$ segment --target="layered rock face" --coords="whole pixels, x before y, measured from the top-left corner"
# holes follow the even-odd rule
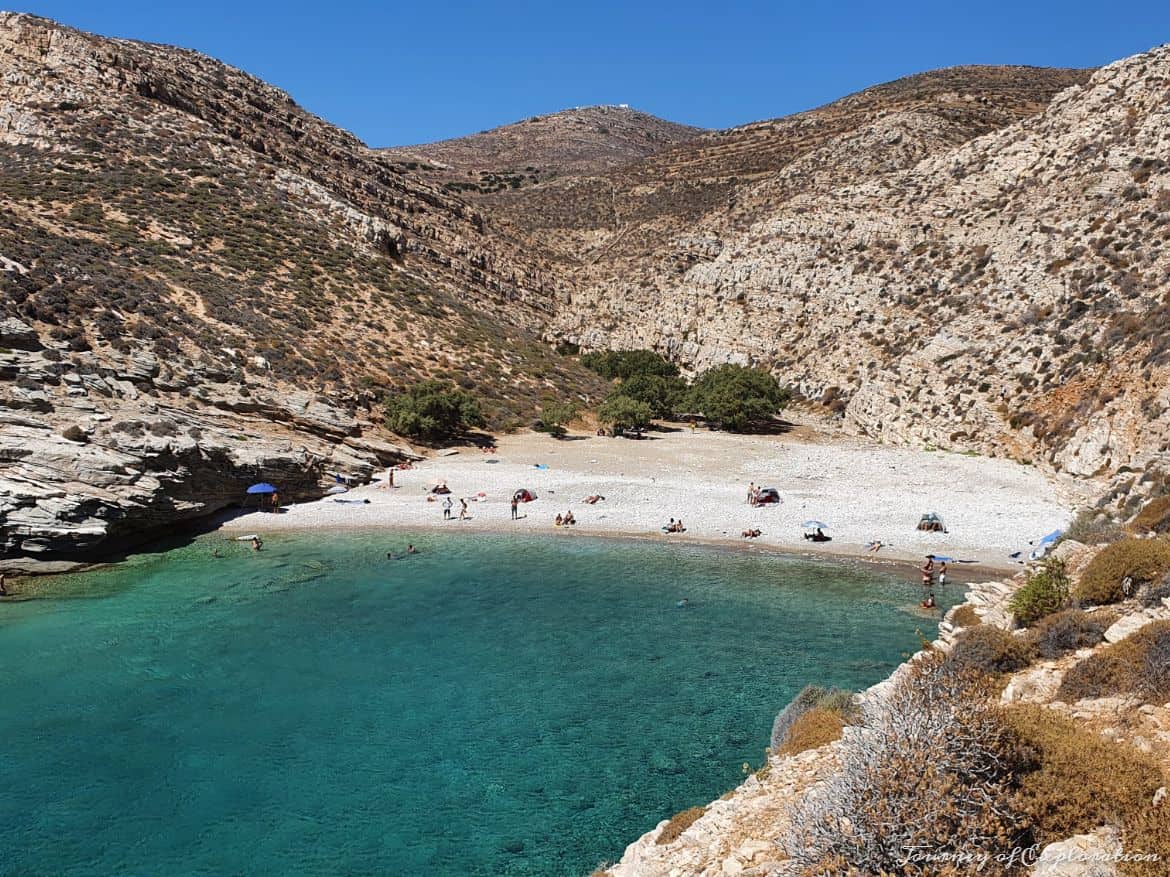
[[[404,453],[378,428],[380,399],[389,389],[436,376],[478,390],[492,426],[522,423],[543,394],[567,388],[587,394],[601,382],[538,340],[556,297],[551,281],[504,235],[491,233],[482,212],[294,105],[287,94],[193,51],[90,36],[32,16],[0,13],[0,379],[0,539],[8,568],[95,555],[127,538],[237,502],[248,483],[264,478],[281,485],[287,498],[319,494],[328,471],[364,473]]]
[[[9,345],[0,355],[0,376],[8,388],[0,410],[0,569],[37,572],[58,570],[167,532],[167,527],[246,502],[245,487],[261,480],[280,485],[282,501],[319,497],[337,474],[367,480],[378,467],[416,457],[409,449],[379,439],[373,426],[303,392],[277,393],[258,387],[252,392],[247,371],[232,373],[166,368],[145,347],[111,359],[95,352],[74,353],[63,343],[44,343],[29,326],[8,319],[0,323],[0,340]],[[181,392],[186,387],[198,388],[195,394]]]
[[[1003,454],[1081,476],[1107,476],[1129,468],[1158,472],[1170,438],[1170,338],[1166,331],[1170,225],[1170,48],[1165,47],[1105,67],[1084,84],[1061,92],[1043,112],[949,150],[930,155],[908,169],[784,200],[744,232],[710,236],[701,251],[687,243],[683,273],[648,285],[611,281],[580,284],[554,323],[553,332],[592,347],[656,347],[696,368],[730,360],[769,367],[803,393],[840,409],[849,428],[878,438]],[[910,120],[902,116],[855,133],[858,138],[896,143]],[[761,182],[757,193],[763,200],[782,180]],[[839,151],[847,163],[855,150]]]

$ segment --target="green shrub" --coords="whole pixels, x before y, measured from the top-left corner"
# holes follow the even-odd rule
[[[649,405],[654,418],[669,418],[678,412],[686,396],[687,389],[685,381],[681,377],[652,374],[636,374],[624,380],[614,390],[612,395],[621,395]]]
[[[656,840],[656,844],[661,845],[669,844],[675,840],[705,813],[705,807],[694,807],[676,814],[660,832]]]
[[[679,373],[678,367],[668,361],[660,354],[651,350],[642,349],[621,351],[598,351],[585,354],[580,358],[581,364],[605,378],[627,380],[637,375],[656,375],[666,377],[677,377]]]
[[[1043,563],[1041,569],[1029,576],[1026,583],[1011,598],[1009,606],[1018,624],[1026,627],[1041,618],[1065,607],[1069,598],[1069,581],[1064,562],[1055,558],[1048,558]]]
[[[709,421],[731,431],[742,432],[754,426],[767,422],[788,403],[790,395],[767,370],[730,364],[725,364],[705,371],[696,378],[689,395],[689,407],[700,413]]]
[[[1130,694],[1136,694],[1152,702],[1163,703],[1170,699],[1170,620],[1148,623],[1135,633],[1081,661],[1067,672],[1057,693],[1057,699],[1068,703],[1083,699]]]
[[[1128,538],[1104,548],[1089,562],[1073,594],[1079,602],[1089,605],[1100,605],[1116,602],[1125,598],[1126,579],[1130,580],[1131,594],[1139,587],[1159,579],[1170,570],[1170,543],[1162,539],[1140,539]]]
[[[562,401],[550,398],[542,400],[539,422],[540,426],[546,431],[558,438],[562,437],[567,433],[566,426],[577,414],[577,405],[571,401]]]
[[[1130,528],[1136,532],[1143,533],[1151,531],[1161,534],[1167,533],[1170,529],[1170,494],[1149,500],[1130,523]]]
[[[431,441],[457,436],[469,428],[482,425],[483,421],[478,402],[472,394],[443,381],[429,380],[421,382],[391,396],[385,404],[386,425],[392,432]]]
[[[961,631],[945,661],[952,670],[983,675],[1015,672],[1027,666],[1031,659],[1031,652],[1027,642],[998,627],[985,624]]]
[[[1028,640],[1037,655],[1045,659],[1053,659],[1082,648],[1089,648],[1101,644],[1105,631],[1116,621],[1117,617],[1112,611],[1100,610],[1091,613],[1078,609],[1069,609],[1044,617],[1029,630]]]
[[[616,429],[639,429],[648,426],[652,418],[651,407],[645,403],[620,395],[609,397],[598,409],[598,418],[604,423],[610,424]]]

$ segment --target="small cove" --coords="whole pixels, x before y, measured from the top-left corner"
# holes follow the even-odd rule
[[[675,811],[708,801],[740,782],[742,763],[760,764],[774,713],[806,682],[860,689],[885,677],[936,623],[913,611],[921,589],[911,581],[880,569],[697,546],[511,536],[325,532],[272,535],[259,555],[212,533],[187,545],[44,586],[36,600],[0,605],[0,664],[5,670],[0,777],[9,801],[0,842],[15,873],[125,874],[584,874]],[[400,561],[385,559],[411,540],[423,553]],[[955,587],[938,595],[943,608],[961,598]]]

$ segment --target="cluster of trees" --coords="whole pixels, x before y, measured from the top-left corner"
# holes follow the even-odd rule
[[[766,425],[789,401],[789,394],[768,371],[726,363],[700,373],[689,386],[677,367],[652,350],[592,352],[581,357],[581,363],[615,383],[598,411],[599,420],[621,431],[646,428],[653,419],[671,419],[684,412],[696,415],[725,430],[744,432]],[[485,423],[477,398],[471,393],[443,380],[425,380],[391,395],[385,405],[385,426],[397,434],[431,442],[458,436]],[[545,397],[535,427],[559,438],[566,434],[566,425],[578,415],[578,403]]]
[[[617,382],[598,412],[599,419],[620,429],[638,429],[647,426],[652,419],[673,417],[683,412],[700,415],[707,421],[724,429],[743,432],[766,423],[788,403],[790,395],[767,370],[731,364],[723,364],[700,373],[689,387],[676,366],[651,350],[594,352],[582,356],[581,363],[601,375]]]

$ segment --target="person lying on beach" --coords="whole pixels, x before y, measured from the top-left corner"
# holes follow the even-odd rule
[[[804,533],[804,539],[819,543],[824,542],[832,541],[832,538],[823,533],[822,529],[817,528],[815,533]]]
[[[595,494],[591,495],[584,499],[584,502],[588,504],[595,504],[599,501],[604,501],[606,497],[599,495]]]
[[[747,538],[758,538],[761,534],[761,529],[747,529],[742,532],[742,537]]]
[[[884,543],[879,540],[874,540],[867,544],[866,547],[867,551],[876,553],[883,547]]]

